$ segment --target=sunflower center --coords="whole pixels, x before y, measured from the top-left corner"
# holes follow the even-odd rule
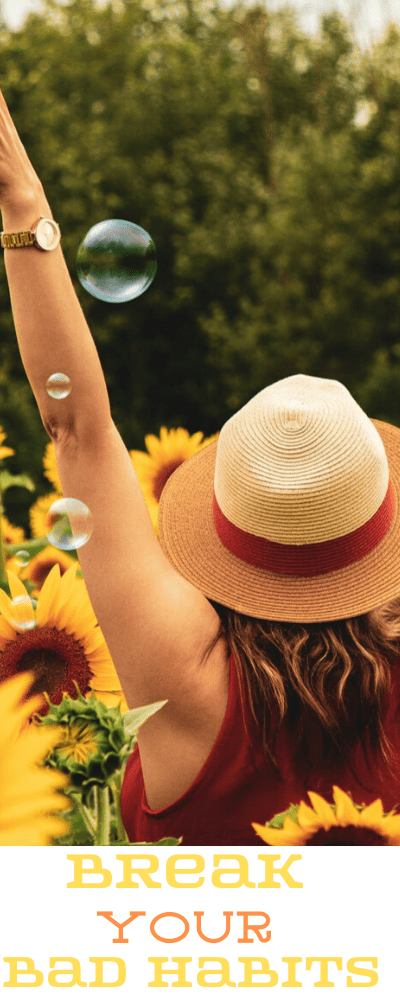
[[[76,722],[68,726],[63,739],[57,747],[57,752],[68,760],[72,758],[79,764],[85,764],[89,756],[96,755],[98,748],[95,733],[91,727],[86,722],[82,723]]]
[[[172,474],[183,462],[183,458],[181,457],[166,463],[158,470],[154,478],[153,487],[153,494],[158,503],[161,497],[162,492],[167,481]]]
[[[320,845],[329,846],[382,846],[387,845],[386,839],[370,828],[351,825],[344,827],[332,827],[328,830],[320,829],[307,841],[307,846],[316,846]]]
[[[31,649],[22,654],[17,666],[17,672],[30,670],[34,672],[36,678],[34,683],[30,692],[31,695],[39,693],[46,689],[51,701],[53,692],[61,685],[63,685],[68,675],[68,663],[54,649],[44,649],[39,646]]]
[[[64,693],[73,698],[77,698],[77,689],[84,695],[89,690],[92,674],[86,654],[80,642],[64,630],[48,626],[39,626],[31,631],[16,634],[14,639],[10,640],[0,654],[0,674],[3,680],[23,671],[30,670],[36,675],[31,693],[46,693],[53,704],[60,704]],[[46,714],[47,710],[45,706],[40,714]]]

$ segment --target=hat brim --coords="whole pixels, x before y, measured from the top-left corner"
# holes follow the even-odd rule
[[[159,512],[159,536],[163,550],[176,569],[208,598],[249,616],[277,621],[308,623],[344,619],[365,613],[397,596],[400,592],[400,429],[384,422],[372,420],[385,446],[395,497],[395,511],[392,523],[384,538],[372,552],[345,568],[311,577],[278,574],[249,565],[228,551],[218,537],[214,524],[212,506],[217,441],[213,442],[181,465],[168,480],[162,494]]]

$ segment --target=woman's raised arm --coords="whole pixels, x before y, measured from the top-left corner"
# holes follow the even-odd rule
[[[91,540],[78,552],[90,598],[107,642],[127,698],[131,706],[166,697],[181,710],[204,702],[221,689],[221,672],[210,673],[205,684],[201,661],[206,648],[218,629],[219,619],[208,601],[170,566],[155,536],[130,458],[111,418],[107,390],[96,348],[74,291],[60,247],[49,253],[34,247],[4,250],[14,319],[21,356],[45,426],[53,440],[64,494],[87,503],[93,516],[94,528]],[[40,216],[52,216],[40,183],[15,130],[4,100],[0,93],[0,202],[5,233],[30,229]],[[59,371],[69,376],[73,391],[64,399],[52,400],[45,388],[49,375]]]

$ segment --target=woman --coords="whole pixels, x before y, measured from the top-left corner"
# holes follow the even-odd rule
[[[400,799],[397,713],[399,702],[397,617],[388,610],[373,612],[400,594],[399,524],[400,430],[385,424],[371,422],[340,383],[298,375],[266,388],[224,426],[219,439],[177,470],[165,488],[160,509],[160,545],[154,533],[128,453],[112,421],[106,387],[97,353],[67,272],[47,199],[0,97],[0,196],[7,275],[21,356],[47,431],[53,441],[64,494],[88,504],[95,525],[91,539],[80,551],[80,560],[92,604],[112,655],[128,703],[131,707],[166,699],[168,703],[140,730],[139,749],[128,763],[121,800],[130,840],[153,840],[168,834],[183,837],[183,844],[258,844],[251,821],[264,822],[304,795],[307,787],[329,794],[333,781],[366,803],[381,795],[388,810]],[[46,380],[56,371],[69,375],[73,390],[64,400],[54,400],[46,393]]]

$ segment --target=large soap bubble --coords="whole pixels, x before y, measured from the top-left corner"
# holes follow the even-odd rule
[[[68,551],[77,549],[83,546],[90,539],[93,529],[93,519],[90,511],[86,504],[73,498],[61,498],[52,504],[48,513],[52,521],[52,526],[47,536],[50,543],[60,549]]]
[[[95,297],[106,302],[120,303],[136,298],[148,288],[154,278],[157,268],[155,244],[149,234],[141,227],[131,222],[119,219],[110,219],[98,223],[89,230],[79,247],[77,255],[77,271],[79,280],[85,289]]]

